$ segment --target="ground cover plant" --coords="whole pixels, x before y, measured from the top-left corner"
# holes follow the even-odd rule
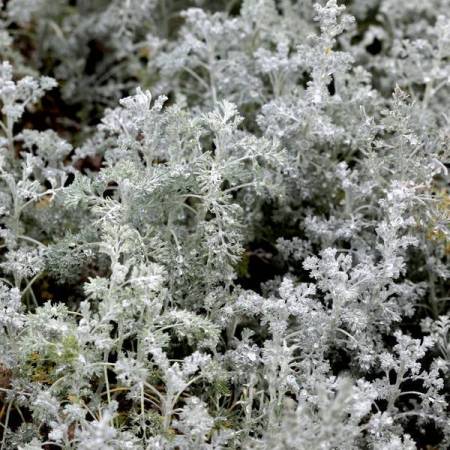
[[[448,173],[450,126],[450,4],[448,0],[328,0],[0,0],[0,450],[102,449],[107,450],[171,449],[380,450],[445,449],[450,447],[449,192]]]

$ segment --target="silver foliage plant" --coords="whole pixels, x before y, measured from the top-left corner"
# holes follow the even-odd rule
[[[450,251],[448,179],[450,75],[450,12],[448,1],[352,0],[344,4],[293,0],[194,1],[160,0],[122,1],[10,0],[3,3],[0,27],[0,246],[0,449],[158,449],[401,450],[450,447],[450,328],[448,266]],[[42,126],[39,115],[52,116],[47,98],[63,105],[53,127]]]

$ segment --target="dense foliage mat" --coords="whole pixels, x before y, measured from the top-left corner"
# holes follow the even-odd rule
[[[380,450],[445,449],[450,447],[450,318],[449,309],[450,201],[447,172],[450,132],[450,0],[350,0],[345,3],[299,0],[0,0],[0,449],[156,450],[161,449]]]

